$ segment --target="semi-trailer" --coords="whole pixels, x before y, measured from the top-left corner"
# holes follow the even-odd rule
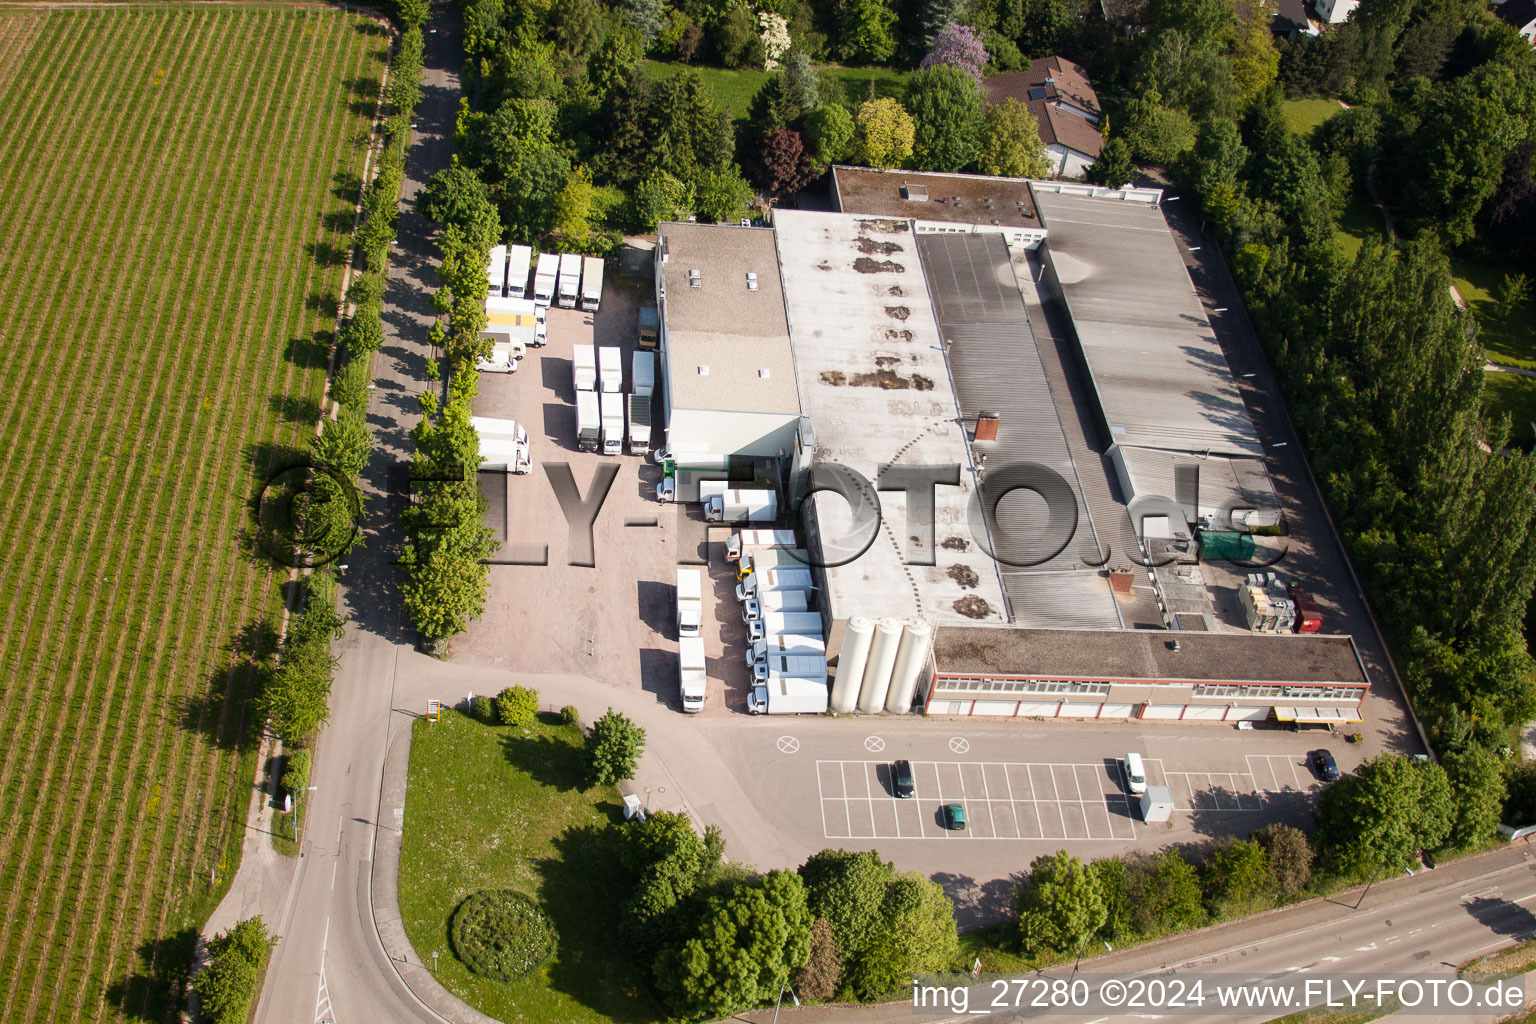
[[[649,447],[651,427],[652,397],[636,395],[625,396],[627,408],[629,450],[631,454],[644,455]]]
[[[738,601],[744,601],[756,597],[763,593],[779,590],[807,590],[813,588],[814,582],[812,571],[809,567],[772,567],[763,572],[751,574],[737,585],[736,594]]]
[[[521,299],[527,297],[530,268],[532,261],[532,248],[526,245],[513,245],[507,248],[506,287],[505,293],[507,297]],[[497,290],[493,286],[492,293]]]
[[[487,269],[488,297],[498,298],[503,297],[508,255],[508,247],[504,245],[497,245],[490,250]]]
[[[580,288],[581,268],[581,255],[573,253],[564,253],[559,256],[559,270],[556,295],[556,304],[564,308],[575,308]]]
[[[601,426],[601,450],[603,455],[622,455],[625,436],[624,403],[622,395],[599,391]]]
[[[590,390],[579,390],[576,395],[577,417],[577,450],[594,452],[598,450],[600,439],[601,420],[598,393]]]
[[[749,692],[747,708],[751,714],[821,714],[828,710],[828,689],[825,682],[814,678],[777,677],[754,685]]]
[[[680,696],[682,708],[685,713],[696,713],[702,710],[704,705],[707,683],[704,643],[701,637],[683,637],[679,641]]]
[[[599,376],[600,390],[609,393],[622,393],[623,386],[622,353],[617,346],[598,346],[597,351],[599,367]]]
[[[702,575],[700,569],[676,569],[676,603],[679,637],[699,637],[702,618]]]
[[[753,547],[764,547],[793,548],[797,546],[794,532],[790,530],[742,530],[731,535],[726,542],[725,557],[727,561],[736,561],[740,559],[744,550]]]
[[[580,297],[580,306],[584,311],[595,312],[599,310],[603,285],[604,260],[597,257],[588,256],[583,258]]]
[[[747,620],[749,642],[755,642],[768,637],[791,634],[812,635],[821,634],[823,627],[823,621],[820,612],[794,611],[778,611],[768,613],[760,618]]]
[[[542,253],[538,255],[534,280],[534,298],[536,302],[546,305],[553,304],[557,286],[560,257],[553,253]]]
[[[597,390],[597,372],[595,348],[591,345],[574,345],[573,350],[573,382],[576,392],[591,392]]]
[[[728,490],[723,493],[706,497],[703,506],[705,520],[711,522],[770,522],[777,518],[777,496],[775,492],[766,490]]]

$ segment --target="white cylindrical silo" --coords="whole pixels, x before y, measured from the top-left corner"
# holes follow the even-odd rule
[[[832,710],[839,713],[853,712],[857,704],[874,634],[874,626],[870,619],[864,616],[852,616],[847,621],[830,700]]]
[[[912,618],[907,620],[900,643],[885,707],[888,712],[904,714],[909,712],[918,683],[926,662],[932,630],[927,622],[919,618]]]
[[[883,617],[876,620],[874,635],[861,688],[858,709],[865,713],[877,713],[883,710],[903,630],[902,622],[894,618]]]

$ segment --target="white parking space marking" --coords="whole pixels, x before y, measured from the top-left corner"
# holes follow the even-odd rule
[[[1176,810],[1189,811],[1243,812],[1257,810],[1262,806],[1259,781],[1252,767],[1246,772],[1192,772],[1167,770],[1160,759],[1148,758],[1149,781],[1158,784],[1158,778],[1173,791]]]
[[[1277,792],[1304,792],[1320,784],[1311,776],[1311,771],[1304,760],[1294,755],[1250,754],[1245,757],[1251,774],[1258,780],[1260,789]],[[1273,779],[1272,784],[1265,784],[1266,774]]]

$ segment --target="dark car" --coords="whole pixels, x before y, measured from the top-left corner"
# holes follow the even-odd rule
[[[1330,752],[1324,749],[1319,749],[1311,752],[1310,759],[1311,765],[1315,772],[1325,781],[1334,781],[1340,779],[1340,772],[1334,759]]]
[[[898,798],[907,799],[915,796],[915,784],[911,766],[908,760],[902,759],[894,762],[892,774],[894,796]]]

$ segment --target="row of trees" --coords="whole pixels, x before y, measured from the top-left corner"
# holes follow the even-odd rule
[[[259,992],[261,979],[275,938],[268,931],[261,917],[257,916],[240,922],[228,931],[208,940],[208,963],[193,981],[193,988],[199,999],[203,1015],[214,1024],[244,1024]]]
[[[699,835],[686,815],[658,812],[644,821],[625,824],[621,847],[623,864],[636,881],[624,915],[623,938],[676,1015],[690,1019],[716,1019],[774,1001],[791,984],[802,1000],[891,998],[909,985],[912,973],[952,968],[958,951],[952,904],[938,885],[914,873],[900,873],[873,852],[821,851],[795,871],[758,872],[724,860],[724,840],[712,825]]]

